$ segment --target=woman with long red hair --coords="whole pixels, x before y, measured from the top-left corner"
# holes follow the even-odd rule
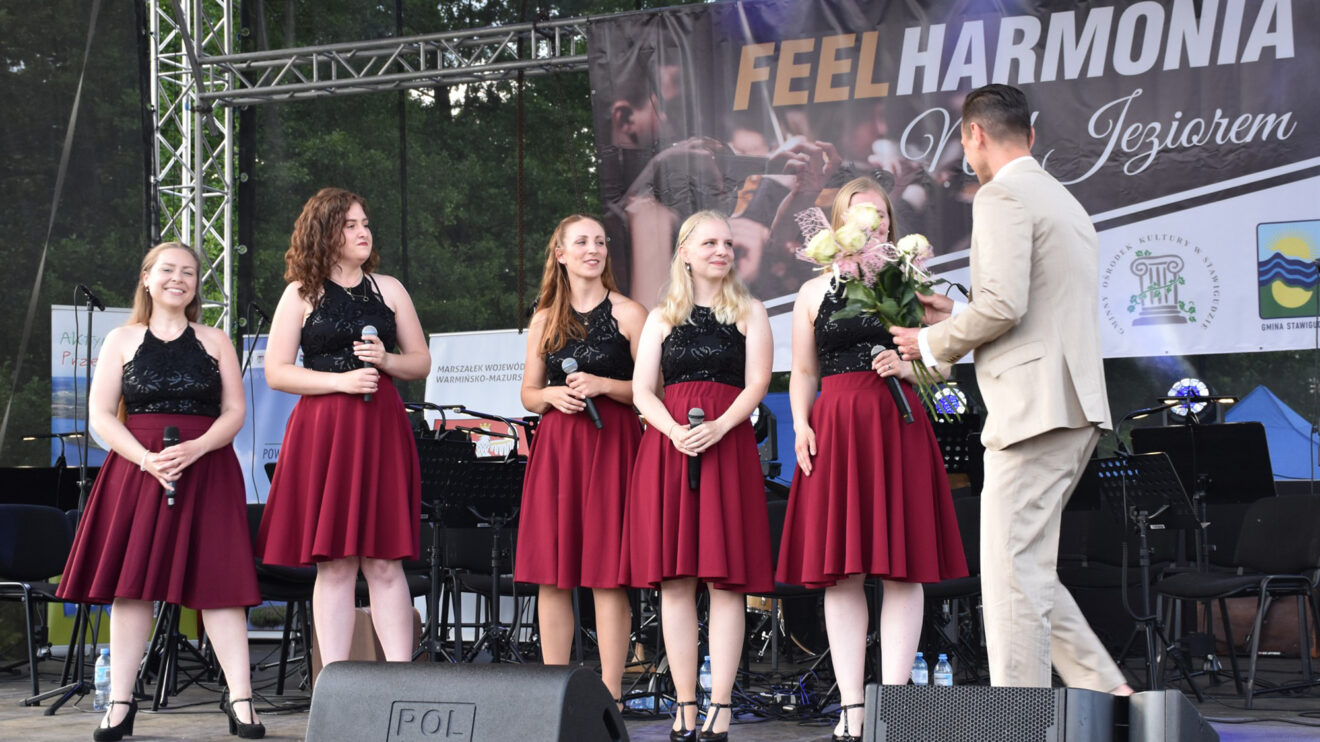
[[[560,221],[549,240],[538,308],[530,324],[521,398],[527,410],[543,415],[533,443],[524,485],[515,567],[517,580],[539,585],[537,611],[543,662],[556,665],[568,665],[574,622],[570,591],[579,586],[593,589],[603,681],[617,700],[621,695],[622,675],[628,649],[631,614],[626,592],[618,576],[625,495],[642,429],[632,406],[633,359],[645,316],[643,307],[619,293],[612,274],[604,229],[597,219],[575,214]]]

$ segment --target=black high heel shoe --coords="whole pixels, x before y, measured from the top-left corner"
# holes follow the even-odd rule
[[[840,707],[842,713],[843,729],[843,734],[836,734],[832,735],[833,742],[861,742],[862,737],[852,735],[850,731],[848,719],[848,711],[851,709],[864,708],[864,704],[847,704]]]
[[[669,736],[670,742],[696,742],[698,732],[697,728],[689,729],[686,726],[686,720],[684,712],[685,707],[698,705],[696,701],[675,701],[676,714],[680,724],[680,730],[671,730]]]
[[[128,712],[118,725],[104,727],[98,726],[93,733],[93,739],[97,742],[116,742],[126,736],[132,736],[135,716],[138,708],[135,700],[123,701],[109,700],[107,710],[107,718],[115,705],[128,705]]]
[[[728,738],[728,731],[717,733],[710,731],[702,731],[697,739],[701,742],[727,742]],[[709,714],[709,722],[712,729],[721,709],[731,709],[731,704],[712,702],[709,703],[709,708],[714,710]]]
[[[263,739],[267,730],[261,722],[247,723],[239,721],[233,708],[236,703],[245,703],[249,704],[250,718],[255,719],[255,710],[251,697],[238,699],[227,700],[222,699],[220,706],[228,718],[229,733],[243,739]]]

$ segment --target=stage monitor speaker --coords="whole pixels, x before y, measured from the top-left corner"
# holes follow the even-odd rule
[[[547,739],[562,742],[616,742],[628,740],[626,728],[611,695],[596,674],[586,669],[513,664],[436,664],[337,662],[327,666],[318,678],[313,696],[306,739],[310,742],[435,742],[453,740],[468,742],[540,742]]]
[[[973,686],[884,686],[873,684],[867,686],[863,742],[988,742],[1111,742],[1115,727],[1115,698],[1108,694],[1078,689],[1016,688]]]
[[[1174,690],[1138,692],[1129,698],[1128,725],[1128,742],[1219,742],[1219,735],[1181,692]]]

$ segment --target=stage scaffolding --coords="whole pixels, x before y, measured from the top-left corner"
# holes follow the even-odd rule
[[[587,18],[560,19],[414,36],[235,54],[232,47],[239,33],[235,0],[147,0],[153,134],[151,200],[159,211],[160,239],[186,241],[204,252],[209,261],[201,280],[206,320],[230,333],[234,319],[233,255],[248,248],[233,244],[234,210],[236,201],[234,108],[242,106],[338,95],[487,82],[587,69]]]

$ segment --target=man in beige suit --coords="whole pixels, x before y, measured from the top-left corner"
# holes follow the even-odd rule
[[[1100,350],[1098,319],[1098,237],[1085,210],[1072,195],[1029,156],[1034,136],[1027,101],[1020,89],[992,84],[970,93],[963,106],[962,139],[966,159],[982,184],[973,202],[970,304],[956,306],[942,295],[925,300],[930,327],[923,329],[890,328],[905,358],[952,364],[973,350],[979,388],[989,413],[981,439],[986,449],[982,497],[981,560],[986,640],[993,686],[1051,686],[1051,661],[1068,686],[1126,694],[1132,690],[1058,579],[1056,568],[1061,512],[1103,430],[1112,428]]]

